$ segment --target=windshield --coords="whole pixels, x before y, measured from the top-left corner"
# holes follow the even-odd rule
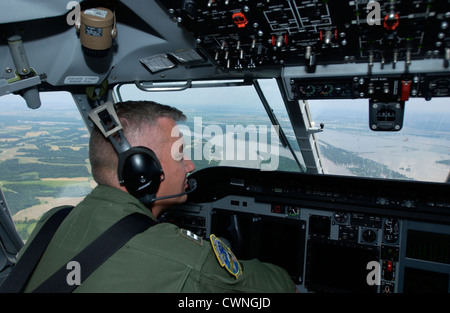
[[[311,126],[325,125],[321,131],[315,133],[324,174],[347,175],[374,178],[380,178],[442,182],[446,181],[450,171],[450,111],[446,105],[448,99],[439,98],[428,101],[421,98],[411,98],[405,105],[405,112],[402,130],[394,132],[372,131],[369,126],[368,99],[348,100],[308,100]],[[198,169],[210,166],[227,165],[273,170],[299,171],[299,166],[294,162],[295,158],[289,149],[283,147],[273,127],[269,128],[270,120],[253,86],[220,86],[204,88],[189,88],[182,91],[144,92],[131,83],[116,89],[117,95],[122,100],[150,100],[174,106],[182,110],[188,117],[182,132],[188,139],[187,153]],[[258,80],[266,98],[300,163],[302,172],[305,168],[299,147],[276,82],[272,79]],[[277,141],[278,145],[271,145],[271,141]]]
[[[262,90],[270,106],[269,111],[273,111],[280,126],[273,125],[261,100],[253,85],[236,85],[229,83],[225,85],[220,85],[216,82],[208,82],[208,87],[202,87],[198,86],[179,91],[151,92],[142,91],[133,84],[123,85],[116,89],[117,96],[121,101],[132,100],[150,100],[163,104],[173,106],[181,110],[187,117],[186,122],[179,123],[181,132],[186,142],[185,152],[187,157],[193,161],[197,170],[212,166],[233,166],[273,171],[278,170],[298,172],[304,170],[304,165],[302,161],[300,151],[287,115],[285,107],[275,80],[270,79],[259,81]],[[282,131],[286,135],[289,145],[284,147],[279,136]],[[292,150],[300,163],[296,163]]]
[[[395,132],[379,132],[370,130],[368,120],[368,100],[308,100],[312,118],[316,123],[321,123],[325,125],[323,132],[316,134],[325,173],[343,175],[383,178],[443,182],[447,179],[450,169],[450,111],[447,98],[436,98],[429,101],[417,98],[413,98],[405,103],[405,112],[402,130]]]

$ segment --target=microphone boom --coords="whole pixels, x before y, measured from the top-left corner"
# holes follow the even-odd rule
[[[196,190],[197,186],[197,182],[196,180],[192,178],[193,179],[189,179],[188,182],[189,189],[186,191],[185,192],[173,195],[165,196],[161,197],[153,198],[151,202],[153,203],[155,201],[171,198],[179,197],[185,195],[186,195]]]

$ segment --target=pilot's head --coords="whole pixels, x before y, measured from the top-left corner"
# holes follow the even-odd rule
[[[175,108],[150,101],[128,101],[115,104],[116,111],[122,125],[124,134],[131,146],[141,146],[149,148],[156,154],[164,173],[164,177],[155,196],[162,197],[184,192],[188,188],[186,174],[194,171],[195,167],[191,160],[185,159],[182,135],[177,129],[177,121],[183,121],[187,118],[182,112]],[[126,191],[125,187],[120,185],[117,172],[118,164],[118,156],[110,141],[94,126],[91,134],[89,148],[89,156],[94,180],[100,185],[108,185]],[[184,196],[154,201],[152,208],[153,215],[157,217],[164,209],[172,204],[184,202],[188,196]]]

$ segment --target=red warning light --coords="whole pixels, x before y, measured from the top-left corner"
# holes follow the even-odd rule
[[[244,14],[240,12],[236,13],[235,12],[232,16],[232,18],[234,22],[238,27],[238,28],[242,28],[245,27],[248,22]]]

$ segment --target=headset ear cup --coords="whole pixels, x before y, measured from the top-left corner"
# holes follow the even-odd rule
[[[119,155],[119,162],[118,173],[121,184],[125,186],[129,193],[138,198],[142,197],[149,194],[156,194],[162,179],[163,171],[159,161],[153,151],[144,147],[133,147]]]

